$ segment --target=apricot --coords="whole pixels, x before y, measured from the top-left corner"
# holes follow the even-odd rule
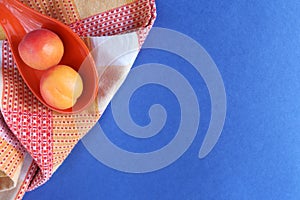
[[[45,29],[38,29],[27,33],[21,41],[18,47],[19,55],[26,65],[38,70],[44,70],[56,65],[60,62],[63,56],[64,52],[64,48],[63,43],[57,34],[49,30]]]
[[[83,84],[82,79],[78,72],[68,66],[64,65],[57,65],[45,71],[41,78],[40,85],[40,91],[42,96],[46,103],[55,108],[60,109],[64,109],[71,108],[76,102],[82,93],[83,89]]]

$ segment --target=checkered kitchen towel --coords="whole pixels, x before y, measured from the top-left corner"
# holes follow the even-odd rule
[[[22,0],[23,3],[44,14],[57,19],[67,24],[80,36],[86,41],[94,57],[100,77],[98,97],[88,109],[78,114],[59,114],[43,106],[32,94],[23,81],[15,65],[8,43],[4,38],[3,33],[0,29],[0,44],[3,48],[0,52],[0,105],[1,109],[0,118],[0,200],[21,199],[26,191],[34,189],[47,181],[68,155],[76,144],[94,125],[99,119],[111,99],[126,77],[137,55],[140,48],[153,24],[156,16],[154,0],[120,0],[116,1],[106,0],[84,0]]]

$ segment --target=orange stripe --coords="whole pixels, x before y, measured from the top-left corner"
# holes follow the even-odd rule
[[[17,166],[21,165],[23,161],[23,153],[14,148],[13,146],[8,143],[2,138],[0,136],[0,170],[4,172],[6,175],[12,179],[15,175],[16,169],[17,171]]]

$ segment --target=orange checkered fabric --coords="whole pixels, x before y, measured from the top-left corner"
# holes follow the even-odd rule
[[[94,103],[87,109],[80,113],[74,114],[60,114],[47,108],[36,99],[23,81],[15,65],[8,42],[5,39],[2,43],[1,73],[0,82],[2,89],[0,93],[1,97],[0,132],[0,192],[0,199],[4,198],[11,199],[21,199],[26,191],[34,189],[47,181],[65,159],[76,144],[98,121],[105,108],[101,102],[105,93],[111,93],[116,91],[104,91],[106,88],[99,89],[99,94]],[[78,6],[76,1],[66,0],[22,0],[21,2],[34,9],[44,14],[57,19],[70,26],[73,31],[83,38],[95,38],[105,36],[125,35],[131,33],[135,33],[138,47],[142,45],[155,20],[156,16],[155,4],[154,0],[136,0],[98,13],[96,12],[91,16],[81,18],[79,11]],[[112,84],[118,84],[118,87],[122,83],[123,79]]]

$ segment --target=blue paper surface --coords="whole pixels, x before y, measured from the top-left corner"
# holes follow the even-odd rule
[[[300,2],[291,0],[259,1],[246,1],[242,0],[226,1],[217,0],[202,1],[157,0],[157,18],[155,26],[175,30],[192,38],[204,47],[216,64],[224,82],[227,100],[227,110],[225,124],[220,139],[212,151],[203,159],[199,159],[198,154],[211,118],[211,103],[208,88],[193,66],[184,59],[169,52],[152,49],[143,49],[139,55],[134,67],[147,63],[158,63],[168,65],[184,76],[193,88],[201,108],[199,128],[192,144],[180,158],[170,165],[160,170],[147,173],[127,173],[113,169],[96,160],[86,149],[82,142],[78,144],[63,164],[45,185],[25,195],[25,200],[34,200],[38,199],[49,200],[121,199],[138,200],[169,199],[176,200],[189,199],[193,200],[208,199],[226,200],[257,199],[300,199],[300,39]],[[130,103],[130,111],[133,119],[140,127],[151,123],[148,114],[150,105],[157,104],[163,105],[168,115],[164,128],[156,135],[147,139],[137,139],[124,134],[113,120],[111,105],[109,106],[99,123],[109,139],[120,148],[139,153],[155,151],[168,144],[175,136],[180,123],[180,104],[174,95],[165,87],[155,84],[140,87],[132,97]]]

